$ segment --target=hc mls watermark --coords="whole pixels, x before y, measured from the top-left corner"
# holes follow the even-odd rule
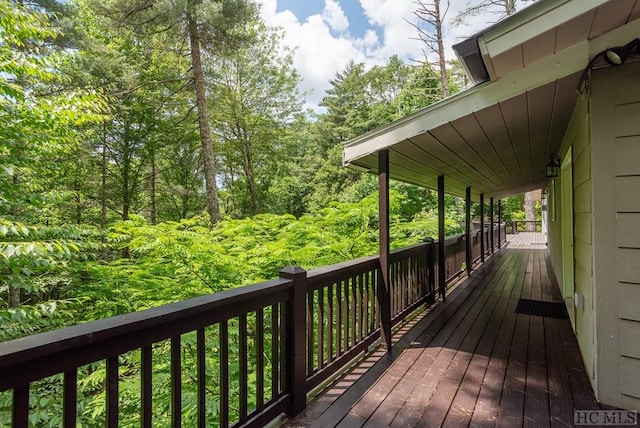
[[[638,425],[638,411],[620,410],[574,410],[574,424],[578,426],[596,426],[619,425],[634,426]]]

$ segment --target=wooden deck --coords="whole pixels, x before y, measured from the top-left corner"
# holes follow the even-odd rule
[[[544,234],[540,232],[521,232],[516,234],[507,234],[506,239],[509,244],[509,248],[514,249],[514,248],[523,249],[542,249],[546,248],[546,240]]]
[[[521,245],[508,246],[498,253],[449,294],[444,304],[437,304],[395,335],[396,345],[391,356],[378,351],[370,355],[310,403],[306,411],[297,417],[284,423],[288,427],[380,427],[387,426],[402,427],[421,426],[472,427],[573,426],[573,409],[599,409],[586,374],[569,320],[515,313],[520,298],[553,302],[562,302],[545,249],[521,249]]]

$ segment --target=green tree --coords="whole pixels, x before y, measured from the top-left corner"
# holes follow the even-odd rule
[[[64,76],[60,71],[60,65],[66,60],[64,52],[56,52],[48,47],[47,42],[58,34],[42,11],[6,0],[0,0],[0,117],[0,121],[4,124],[0,130],[0,214],[11,221],[35,221],[38,216],[38,207],[42,206],[48,191],[56,187],[58,174],[66,164],[60,160],[72,153],[79,137],[78,130],[80,126],[100,118],[101,103],[96,95],[88,91],[63,91]],[[24,276],[31,272],[28,265],[37,262],[42,254],[39,250],[47,247],[36,240],[16,247],[5,231],[0,238],[5,242],[0,253],[2,282],[8,291],[7,305],[14,308],[20,304],[20,291],[24,283]],[[28,251],[15,250],[24,246]]]
[[[233,52],[217,60],[210,61],[206,71],[215,103],[215,114],[212,118],[214,133],[220,141],[220,152],[223,156],[228,188],[232,192],[237,184],[241,183],[248,196],[248,210],[241,210],[241,214],[250,213],[254,215],[260,211],[260,201],[268,189],[272,177],[289,154],[290,140],[286,137],[291,125],[302,112],[302,100],[297,91],[299,78],[293,66],[292,52],[280,44],[283,36],[260,23],[256,23],[247,36],[249,40]],[[281,51],[280,55],[273,54]]]
[[[198,0],[184,0],[176,2],[164,0],[131,2],[122,0],[114,0],[106,4],[104,8],[105,13],[113,18],[117,23],[152,34],[165,31],[173,37],[172,46],[181,46],[187,41],[193,90],[197,112],[206,190],[207,209],[212,225],[220,220],[220,212],[214,142],[211,134],[209,108],[203,64],[203,53],[214,56],[237,48],[244,35],[244,24],[251,22],[256,12],[255,3],[245,0],[217,0],[209,2]]]

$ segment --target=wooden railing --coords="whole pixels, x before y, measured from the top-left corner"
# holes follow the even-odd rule
[[[531,220],[512,220],[507,223],[507,232],[511,234],[515,234],[519,232],[542,232],[542,221],[538,220],[533,221]]]
[[[295,267],[285,268],[277,279],[150,309],[5,342],[0,344],[0,392],[12,390],[12,425],[19,428],[29,426],[31,403],[38,399],[29,391],[41,382],[48,381],[48,392],[61,401],[59,415],[50,415],[66,427],[75,427],[83,418],[92,420],[89,425],[115,427],[119,425],[164,426],[262,426],[283,413],[296,414],[305,408],[307,392],[320,385],[374,345],[380,336],[380,311],[377,294],[381,276],[378,255],[308,271]],[[390,277],[392,326],[400,323],[415,310],[436,301],[434,285],[437,280],[437,246],[433,243],[423,243],[391,252]],[[447,237],[445,250],[447,283],[464,273],[465,253],[465,236]],[[102,376],[95,394],[104,394],[104,411],[92,413],[79,408],[79,386],[98,375]],[[478,251],[478,232],[472,235],[474,257]],[[134,420],[122,421],[126,400],[127,416],[134,415]]]

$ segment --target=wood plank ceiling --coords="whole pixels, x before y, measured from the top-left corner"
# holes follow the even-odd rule
[[[497,198],[540,188],[546,183],[545,166],[551,153],[557,153],[578,96],[576,89],[579,77],[576,73],[475,112],[390,146],[390,170],[394,179],[430,188],[436,188],[437,176],[445,174],[446,193],[464,197],[466,185],[471,185],[475,200],[480,193]],[[352,162],[373,171],[377,171],[377,157],[375,153]]]
[[[384,129],[370,138],[387,141],[382,144],[390,150],[390,172],[393,179],[435,189],[438,175],[445,175],[446,193],[464,197],[466,186],[471,186],[473,198],[477,200],[481,192],[487,197],[499,198],[541,188],[546,184],[545,167],[551,154],[557,154],[578,98],[577,88],[581,71],[576,71],[511,97],[506,96],[497,102],[451,120],[439,123],[431,130],[414,125],[414,136],[403,135],[396,141],[391,141],[395,127],[391,124],[388,135]],[[564,22],[492,57],[487,51],[483,56],[491,81],[509,80],[524,69],[575,46],[586,40],[591,40],[640,18],[640,0],[614,0],[603,4]],[[352,166],[364,168],[371,172],[377,171],[377,150],[383,147],[378,145],[368,153],[360,153],[345,161]],[[366,135],[350,145],[368,144]],[[633,24],[640,27],[640,19]]]

